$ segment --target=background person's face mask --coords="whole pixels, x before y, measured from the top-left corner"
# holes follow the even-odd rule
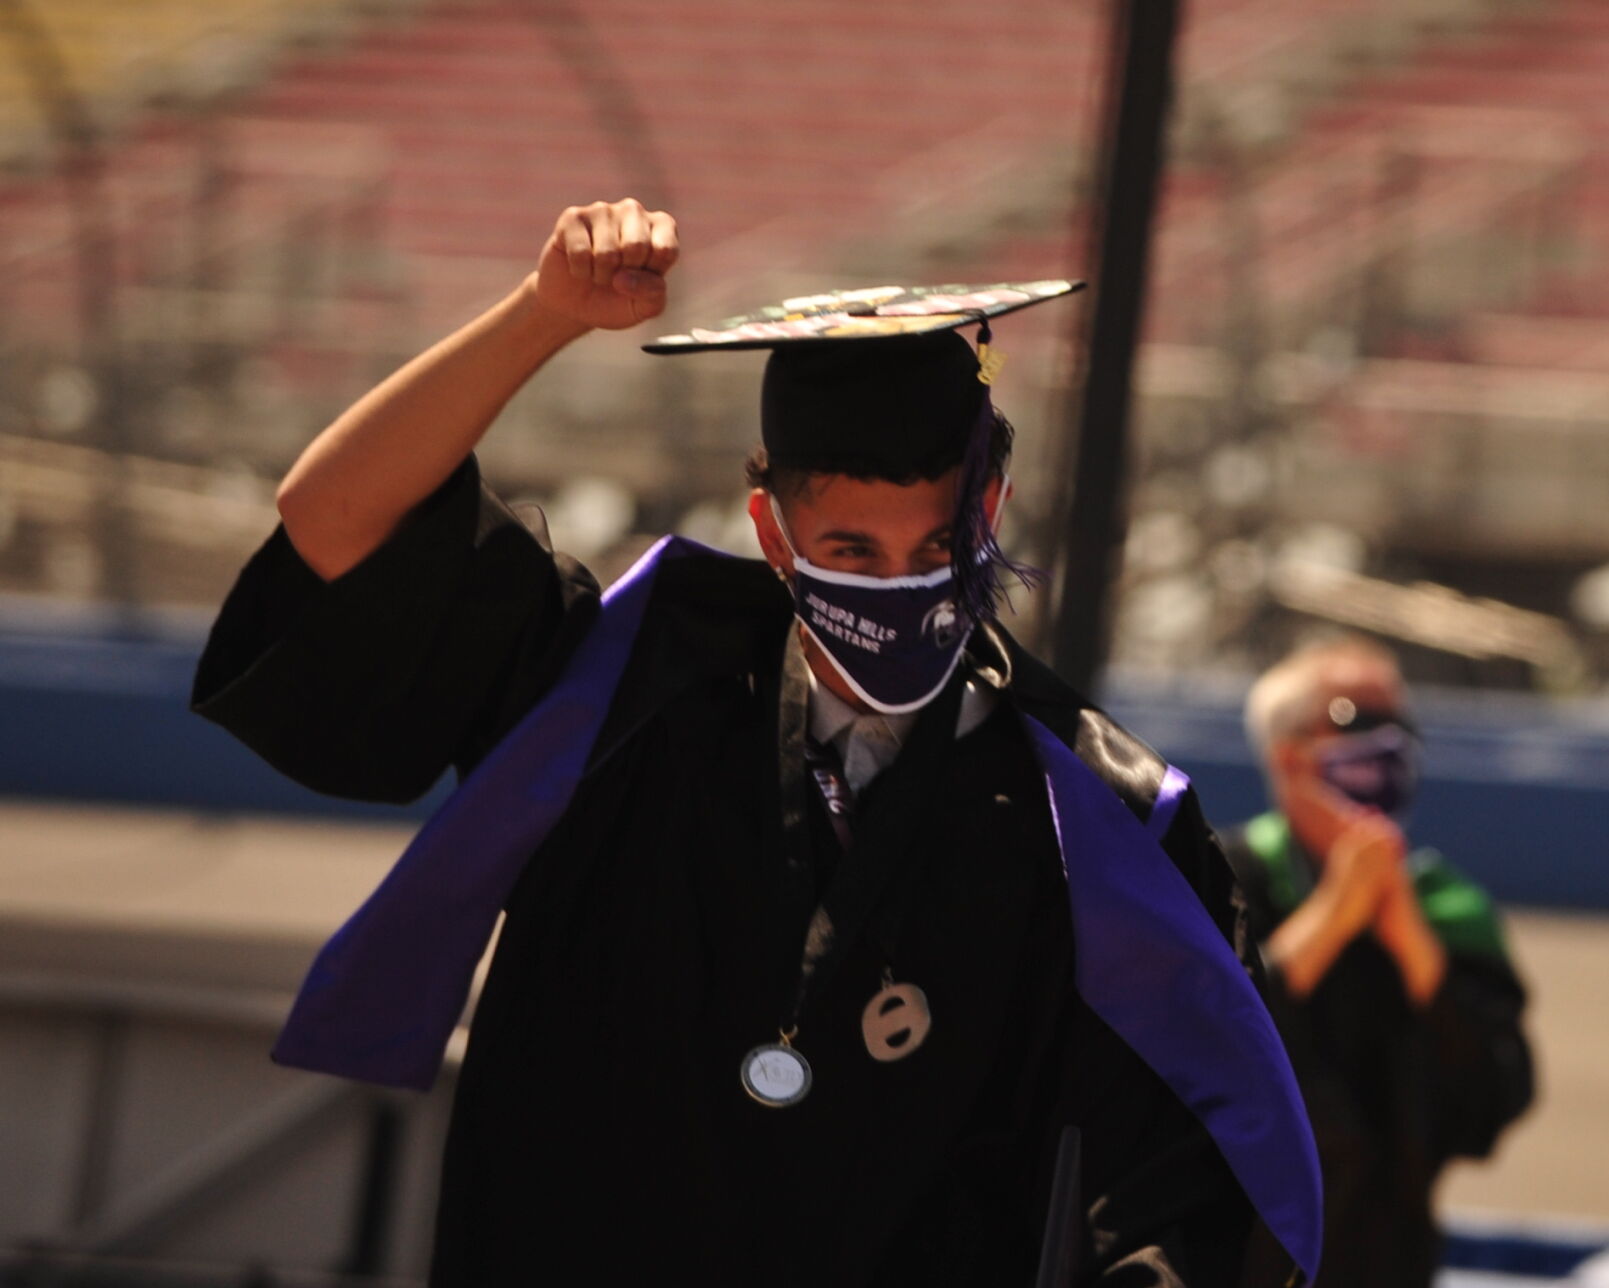
[[[955,605],[951,567],[945,566],[926,574],[882,578],[818,568],[797,553],[773,497],[773,514],[795,562],[792,583],[797,617],[851,691],[875,710],[891,715],[918,709],[937,695],[953,673],[973,627]]]
[[[1414,735],[1400,725],[1388,723],[1363,732],[1341,736],[1326,744],[1317,754],[1318,774],[1327,783],[1358,804],[1375,809],[1400,821],[1405,817],[1412,803],[1418,783],[1418,743]]]

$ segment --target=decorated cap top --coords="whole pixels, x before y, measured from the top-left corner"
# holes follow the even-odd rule
[[[885,286],[836,291],[792,298],[682,334],[665,335],[641,347],[658,355],[717,350],[779,349],[833,342],[897,338],[950,330],[1032,306],[1083,289],[1083,281],[1053,280],[969,285]]]

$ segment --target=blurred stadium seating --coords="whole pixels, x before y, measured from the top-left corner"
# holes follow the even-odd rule
[[[1609,393],[1600,359],[1609,344],[1609,204],[1600,83],[1609,65],[1609,12],[1587,0],[1546,0],[1451,14],[1388,62],[1366,67],[1310,99],[1290,131],[1272,138],[1231,108],[1205,112],[1176,155],[1159,236],[1143,369],[1137,514],[1168,521],[1173,556],[1131,548],[1128,605],[1166,598],[1185,607],[1166,615],[1129,612],[1120,628],[1118,656],[1155,667],[1254,666],[1281,651],[1315,614],[1277,612],[1279,573],[1316,531],[1328,560],[1395,581],[1430,580],[1550,615],[1546,630],[1574,636],[1584,664],[1551,675],[1457,650],[1409,659],[1424,679],[1574,689],[1605,672],[1605,627],[1580,596],[1585,577],[1609,555],[1609,520],[1596,500],[1609,476]],[[1046,254],[1044,238],[1025,240],[1009,272]],[[1358,624],[1358,605],[1336,601],[1333,619]]]
[[[77,1],[45,7],[64,74],[102,133],[97,152],[42,151],[40,79],[10,59],[9,119],[36,118],[0,134],[26,166],[0,188],[0,360],[18,394],[0,432],[31,439],[31,471],[71,429],[74,382],[98,396],[115,373],[120,411],[79,428],[79,445],[220,470],[233,494],[275,474],[317,425],[367,381],[526,272],[553,211],[571,200],[632,190],[675,207],[694,255],[683,277],[691,311],[850,274],[1000,278],[1066,271],[1088,212],[1067,212],[1088,163],[1103,44],[1096,8],[1034,3],[1004,18],[962,4],[868,11],[837,0],[763,9],[726,0],[671,6],[616,0],[580,8],[477,1],[115,6]],[[1579,565],[1604,546],[1592,506],[1544,504],[1551,490],[1597,476],[1587,432],[1603,416],[1590,358],[1601,344],[1603,166],[1593,79],[1605,60],[1602,16],[1575,0],[1421,0],[1413,4],[1205,0],[1192,8],[1149,322],[1141,508],[1170,509],[1178,478],[1198,476],[1225,452],[1284,480],[1245,523],[1214,495],[1206,540],[1242,542],[1274,513],[1342,524],[1379,550],[1403,538],[1454,546],[1448,575],[1526,533],[1536,555]],[[515,485],[542,490],[569,474],[619,470],[659,527],[723,487],[734,445],[747,437],[746,381],[723,371],[617,379],[626,352],[598,345],[516,416],[541,433],[488,445],[488,461]],[[215,597],[243,543],[196,516],[210,566],[179,575],[186,551],[110,572],[48,520],[48,503],[17,488],[15,538],[0,555],[0,586],[57,593],[101,589],[163,600]],[[1244,628],[1242,608],[1212,585],[1213,628],[1134,642],[1138,661],[1199,662]],[[1065,323],[1043,317],[1017,327],[1023,383],[1051,387],[1066,376],[1056,351]],[[1496,368],[1480,385],[1511,391],[1495,405],[1544,409],[1519,423],[1464,392],[1470,362]],[[1024,469],[1024,529],[1042,542],[1050,489]],[[659,424],[690,421],[691,452],[667,453]],[[162,544],[131,518],[131,540]],[[1532,482],[1512,487],[1516,456]]]
[[[518,280],[562,204],[631,190],[676,209],[692,254],[682,272],[687,310],[720,310],[778,290],[861,274],[928,278],[1046,276],[1074,262],[1088,211],[1067,209],[1086,184],[1104,44],[1099,8],[1035,1],[1003,15],[960,3],[868,9],[839,0],[763,7],[732,0],[535,5],[509,0],[358,0],[122,6],[68,0],[36,9],[101,142],[78,153],[50,132],[39,78],[7,73],[10,155],[31,160],[0,186],[0,364],[15,391],[0,431],[220,470],[226,491],[275,475],[316,426],[378,373]],[[1406,426],[1376,433],[1393,372],[1372,370],[1374,359],[1497,362],[1558,343],[1588,354],[1603,330],[1580,283],[1605,185],[1591,84],[1605,57],[1601,20],[1578,0],[1416,0],[1408,4],[1200,0],[1183,46],[1174,154],[1153,280],[1141,507],[1168,509],[1175,480],[1265,431],[1297,446],[1312,466],[1255,508],[1291,511],[1312,473],[1354,473],[1329,508],[1377,547],[1402,534],[1400,497],[1379,487],[1377,441],[1454,420],[1447,449],[1406,474],[1503,452],[1461,445],[1515,437],[1456,406],[1409,407]],[[576,473],[626,471],[647,527],[662,526],[723,488],[748,427],[747,381],[724,369],[619,378],[630,353],[601,343],[554,373],[511,417],[530,431],[488,444],[489,465],[512,486],[541,491]],[[221,556],[177,585],[171,551],[115,576],[82,550],[46,559],[41,546],[74,539],[23,531],[0,555],[0,587],[50,593],[120,592],[155,601],[216,595],[242,545],[232,532],[197,541]],[[1061,319],[1042,317],[1015,329],[1022,404],[1065,381]],[[1245,616],[1215,588],[1214,629],[1176,633],[1210,652],[1243,627]],[[1023,469],[1024,532],[1043,546],[1051,488]],[[1412,527],[1457,535],[1461,490],[1437,512],[1414,509]],[[73,427],[73,381],[104,409],[115,378],[116,409]],[[48,524],[44,507],[20,490],[14,529]],[[1136,657],[1201,662],[1181,647],[1138,640]],[[1563,413],[1569,425],[1598,423],[1592,396]],[[1577,513],[1569,555],[1602,535]],[[684,425],[682,451],[667,452],[664,423]],[[1539,487],[1582,472],[1542,466]],[[1507,541],[1513,522],[1470,538]],[[1341,358],[1300,360],[1338,341]]]
[[[413,0],[211,0],[142,0],[138,5],[109,0],[52,0],[47,4],[13,8],[6,21],[14,48],[0,59],[0,153],[11,162],[45,163],[53,145],[39,108],[40,86],[61,80],[83,97],[103,126],[128,125],[154,102],[211,99],[261,80],[285,48],[337,38],[351,23],[387,10],[408,7]]]

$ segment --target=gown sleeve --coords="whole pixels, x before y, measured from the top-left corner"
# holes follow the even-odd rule
[[[1429,1151],[1438,1166],[1455,1155],[1479,1158],[1488,1155],[1501,1131],[1529,1105],[1534,1091],[1532,1061],[1520,1021],[1525,1002],[1524,988],[1504,958],[1455,952],[1449,954],[1448,971],[1440,989],[1421,1015],[1426,1069]]]
[[[1281,1288],[1290,1281],[1292,1263],[1264,1227],[1210,1134],[1178,1096],[1085,1002],[1075,986],[1064,880],[1055,872],[1040,891],[1028,933],[1028,978],[1053,982],[1027,1006],[1043,1027],[1029,1042],[1021,1063],[1032,1088],[1022,1095],[1022,1139],[1033,1153],[1033,1198],[1021,1204],[1050,1224],[1056,1157],[1064,1125],[1075,1125],[1080,1133],[1079,1200],[1082,1216],[1077,1238],[1077,1269],[1068,1284],[1102,1288]],[[1252,974],[1256,952],[1245,926],[1245,909],[1237,885],[1192,793],[1186,796],[1164,839],[1164,848],[1199,896],[1204,908]]]
[[[1178,1099],[1115,1035],[1102,1035],[1105,1026],[1091,1013],[1080,1020],[1085,1030],[1083,1088],[1089,1106],[1082,1131],[1085,1166],[1083,1181],[1088,1238],[1086,1282],[1105,1288],[1271,1288],[1286,1282],[1290,1268],[1273,1245],[1268,1250],[1272,1274],[1247,1276],[1246,1247],[1256,1221],[1252,1209],[1210,1136]]]
[[[1162,842],[1165,851],[1196,892],[1206,910],[1260,991],[1266,993],[1262,959],[1253,928],[1248,896],[1217,835],[1207,821],[1193,787],[1187,791]]]
[[[357,566],[327,584],[303,562],[281,526],[248,562],[220,612],[201,657],[192,692],[192,709],[229,731],[281,772],[318,792],[365,800],[402,803],[425,793],[449,766],[464,772],[483,756],[541,694],[597,613],[598,591],[590,572],[548,547],[544,524],[527,525],[483,485],[472,457],[383,545]]]

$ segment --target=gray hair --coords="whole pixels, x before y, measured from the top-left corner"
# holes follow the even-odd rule
[[[1273,743],[1306,729],[1317,716],[1319,678],[1332,660],[1349,657],[1368,659],[1382,664],[1401,675],[1395,653],[1368,637],[1353,633],[1324,635],[1296,648],[1259,677],[1248,692],[1244,712],[1244,726],[1248,740],[1261,759],[1266,760]]]

